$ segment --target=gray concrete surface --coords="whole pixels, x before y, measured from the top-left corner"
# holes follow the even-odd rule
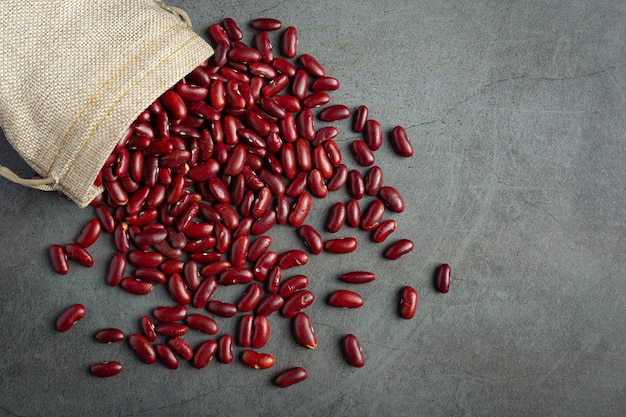
[[[395,157],[387,143],[376,155],[388,181],[404,193],[408,209],[395,217],[401,225],[395,236],[414,239],[416,250],[395,263],[378,258],[381,248],[367,242],[367,235],[356,233],[362,243],[352,256],[315,258],[298,272],[309,274],[318,299],[309,310],[321,345],[312,352],[295,346],[286,319],[271,317],[273,336],[266,350],[277,355],[276,369],[256,372],[236,363],[225,365],[213,362],[201,372],[184,363],[178,371],[140,364],[126,345],[99,346],[91,338],[95,331],[109,325],[136,332],[138,318],[156,305],[169,302],[163,287],[141,299],[104,286],[103,275],[112,250],[108,239],[101,239],[92,250],[97,264],[92,270],[75,266],[64,278],[52,273],[45,253],[49,244],[70,242],[92,214],[53,194],[30,190],[0,180],[0,230],[2,253],[0,264],[0,416],[626,416],[626,177],[626,3],[608,0],[538,1],[382,1],[337,2],[171,1],[188,11],[198,32],[228,16],[243,24],[253,17],[276,17],[300,30],[300,52],[315,55],[342,84],[332,100],[354,107],[364,103],[387,130],[397,124],[405,125],[417,152],[411,160]],[[359,311],[335,311],[323,303],[324,294],[342,286],[336,279],[340,272],[358,268],[376,271],[380,279],[360,289],[367,302]],[[53,330],[53,320],[64,305],[82,301],[90,313],[73,330],[61,335]],[[360,337],[367,361],[363,369],[350,368],[339,354],[339,338],[350,331]],[[421,292],[417,317],[408,323],[396,315],[397,290],[409,283]],[[283,391],[270,385],[275,371],[297,365],[308,368],[309,380]],[[115,378],[100,380],[88,375],[89,364],[114,359],[122,361],[126,369]],[[453,283],[448,295],[435,292],[432,281],[433,268],[443,261],[453,265]],[[32,172],[2,137],[0,141],[0,162],[27,177]],[[273,232],[277,249],[300,245],[291,232],[283,228]],[[347,122],[339,125],[344,149],[353,137]],[[310,222],[322,225],[325,206],[319,204]],[[234,320],[221,320],[221,332],[235,331]],[[236,299],[238,289],[223,291],[224,299]],[[340,192],[328,202],[347,198]]]

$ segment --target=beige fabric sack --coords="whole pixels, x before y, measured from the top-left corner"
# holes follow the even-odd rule
[[[31,167],[42,176],[43,180],[22,180],[5,167],[0,167],[0,175],[33,188],[61,191],[82,208],[101,192],[93,183],[100,169],[122,135],[139,114],[166,90],[212,55],[212,47],[193,32],[188,18],[184,11],[153,0],[0,0],[0,124],[9,142]]]

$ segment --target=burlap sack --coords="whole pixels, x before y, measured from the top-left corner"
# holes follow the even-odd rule
[[[0,167],[0,175],[34,188],[59,190],[83,208],[101,191],[92,185],[100,169],[123,133],[139,114],[166,90],[212,55],[213,49],[192,31],[188,17],[182,10],[151,0],[1,0],[0,6],[0,122],[8,141],[34,170],[42,176],[44,180],[21,180],[5,167]]]

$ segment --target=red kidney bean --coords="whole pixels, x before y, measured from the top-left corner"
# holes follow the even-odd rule
[[[230,334],[225,334],[218,339],[218,345],[217,356],[219,361],[225,364],[231,363],[233,359],[233,344],[232,346],[233,339]]]
[[[237,344],[241,347],[250,347],[252,344],[253,326],[254,316],[251,314],[247,314],[242,316],[240,320],[238,325],[237,338]]]
[[[328,193],[328,189],[325,182],[320,170],[314,167],[308,174],[307,179],[307,183],[308,189],[312,195],[318,198],[325,198]]]
[[[212,25],[207,28],[206,32],[210,39],[215,43],[222,41],[229,42],[228,34],[225,30],[220,24],[217,23]]]
[[[362,296],[355,292],[348,290],[337,290],[332,292],[327,299],[327,303],[331,306],[341,308],[357,308],[361,307],[364,303]]]
[[[149,247],[157,244],[163,241],[168,237],[168,231],[164,228],[145,228],[141,232],[137,234],[133,237],[133,241],[139,246],[145,247]]]
[[[232,266],[236,268],[244,266],[246,262],[249,244],[249,240],[247,236],[241,236],[234,239],[230,247],[230,254],[229,258]]]
[[[258,369],[266,369],[272,367],[275,363],[275,359],[272,355],[251,350],[247,349],[243,353],[241,357],[242,363],[247,366],[251,368]]]
[[[298,37],[297,29],[293,26],[288,26],[284,31],[282,35],[281,46],[281,51],[284,56],[288,58],[293,58],[297,55]]]
[[[94,339],[99,343],[104,344],[121,342],[125,340],[125,335],[123,331],[119,329],[115,328],[105,328],[100,330],[94,335]]]
[[[192,299],[192,303],[193,307],[198,308],[204,308],[209,300],[214,294],[217,288],[217,281],[212,277],[208,277],[203,281],[198,288],[194,293]]]
[[[303,138],[298,138],[295,143],[295,153],[297,164],[301,171],[310,171],[312,168],[312,159],[311,152],[309,147],[309,143]]]
[[[405,157],[410,157],[414,154],[413,148],[407,134],[405,130],[402,126],[397,126],[392,129],[390,136],[392,146],[398,155]]]
[[[60,313],[56,320],[56,329],[60,332],[65,332],[69,330],[74,324],[84,317],[86,310],[83,304],[73,304]]]
[[[333,139],[329,139],[324,141],[322,145],[327,155],[327,157],[333,167],[337,167],[341,165],[342,159],[342,154],[340,149],[337,143]]]
[[[281,310],[282,315],[287,318],[292,318],[299,312],[313,303],[315,298],[314,293],[310,291],[305,289],[301,289],[296,291],[288,297],[285,301]]]
[[[367,144],[367,143],[362,140],[358,139],[351,142],[351,150],[354,156],[358,163],[362,166],[370,166],[374,164],[375,160],[374,154]]]
[[[278,253],[272,251],[268,251],[261,255],[257,260],[254,267],[253,272],[255,279],[261,282],[265,281],[270,269],[276,264],[279,257]]]
[[[360,105],[355,113],[352,126],[353,131],[358,133],[362,132],[365,128],[368,117],[369,111],[367,107],[363,105]]]
[[[297,197],[304,192],[307,188],[307,183],[308,179],[307,176],[307,172],[300,171],[296,175],[292,180],[287,186],[285,190],[285,194],[290,197]]]
[[[262,254],[267,252],[272,244],[272,240],[271,236],[265,235],[264,236],[260,236],[255,239],[249,246],[247,257],[248,261],[252,262],[256,262]]]
[[[174,337],[167,340],[167,345],[177,354],[186,360],[191,360],[193,356],[193,350],[189,344],[183,339],[178,337]]]
[[[392,260],[396,260],[406,254],[410,252],[414,249],[414,244],[411,240],[407,239],[399,239],[392,244],[387,248],[383,254],[385,258]]]
[[[312,142],[312,145],[315,146],[323,145],[324,143],[333,139],[338,136],[338,129],[333,126],[326,126],[317,130],[315,137]]]
[[[114,180],[112,181],[105,181],[104,186],[109,196],[116,205],[122,206],[128,203],[128,195],[126,191],[122,186],[118,180]]]
[[[151,364],[156,362],[157,358],[156,350],[148,340],[143,335],[139,334],[131,334],[128,339],[129,344],[139,359],[143,362],[147,364]]]
[[[96,216],[100,222],[103,230],[108,233],[112,233],[115,229],[116,221],[108,207],[104,204],[99,204],[95,206],[94,211]]]
[[[347,183],[349,171],[345,164],[339,164],[333,172],[333,176],[329,180],[327,184],[327,189],[330,191],[336,191],[342,188]]]
[[[376,151],[382,146],[383,138],[382,128],[381,123],[373,119],[368,119],[365,125],[365,141],[368,146],[372,151]]]
[[[376,277],[375,273],[366,271],[351,271],[353,272],[344,273],[340,278],[340,280],[347,283],[356,284],[361,284],[368,283],[374,281]]]
[[[310,82],[310,75],[305,69],[301,68],[297,69],[296,73],[292,81],[292,90],[293,96],[301,100],[305,97],[308,91]]]
[[[239,300],[236,306],[239,312],[249,312],[253,310],[257,305],[261,299],[262,295],[262,287],[257,283],[253,283],[248,286],[246,290]]]
[[[326,76],[326,72],[323,66],[319,62],[319,61],[312,56],[308,54],[303,54],[299,56],[299,60],[303,67],[313,76],[321,78]]]
[[[190,253],[201,253],[206,252],[212,249],[217,246],[217,250],[221,253],[227,250],[231,241],[229,239],[227,245],[225,240],[220,243],[212,236],[208,236],[203,238],[187,242],[184,248],[184,251]],[[223,250],[220,245],[226,245]],[[228,232],[226,236],[230,237],[230,232]],[[176,256],[170,256],[176,258]]]
[[[383,185],[384,181],[384,177],[382,169],[377,165],[371,167],[365,177],[365,193],[371,196],[376,196],[379,192]]]
[[[373,242],[380,243],[387,239],[388,236],[396,230],[397,226],[397,222],[393,219],[389,219],[379,224],[379,226],[372,232],[371,239]]]
[[[302,367],[293,367],[282,372],[276,377],[274,381],[275,385],[281,388],[285,388],[297,383],[305,380],[308,376],[306,369]]]
[[[66,244],[64,247],[64,251],[68,258],[87,267],[92,267],[94,262],[92,257],[87,250],[76,244]]]
[[[130,225],[144,226],[156,220],[158,213],[156,209],[147,209],[135,215],[126,217],[126,223]]]
[[[130,293],[137,295],[146,295],[152,292],[154,286],[152,283],[132,278],[123,278],[120,284],[121,288]]]
[[[350,110],[347,106],[343,105],[333,105],[326,107],[318,113],[318,118],[325,122],[331,122],[348,118],[350,115]]]
[[[140,187],[134,192],[129,196],[128,202],[126,206],[126,211],[128,215],[135,215],[139,213],[142,209],[150,191],[150,187],[146,186]]]
[[[273,31],[278,30],[282,27],[282,23],[280,20],[272,18],[255,18],[250,22],[250,26],[256,30],[267,31]]]
[[[389,186],[383,186],[379,191],[378,196],[383,202],[387,208],[395,212],[400,213],[404,211],[405,207],[405,203],[403,198],[399,191],[393,187]]]
[[[154,323],[150,317],[145,314],[140,321],[141,334],[150,342],[156,341],[157,336]]]
[[[353,169],[348,172],[348,176],[347,180],[349,191],[351,195],[354,199],[359,200],[363,198],[365,194],[365,183],[362,174],[357,169]]]
[[[254,62],[249,64],[249,69],[250,73],[258,76],[263,78],[272,79],[276,78],[278,74],[274,67],[268,64],[261,62]],[[261,106],[267,111],[263,105],[261,101]],[[284,115],[284,108],[283,110],[283,117]]]
[[[266,316],[261,315],[254,317],[253,322],[253,327],[252,342],[251,346],[256,349],[264,347],[267,343],[269,339],[271,331],[270,328],[270,324]]]
[[[380,200],[376,199],[371,201],[366,208],[361,217],[360,228],[365,231],[372,231],[377,228],[384,215],[385,211],[385,206]]]
[[[309,283],[308,277],[304,275],[296,275],[284,280],[279,289],[279,295],[284,298],[288,297],[298,290],[302,289],[307,287]]]
[[[192,300],[192,296],[191,293],[185,284],[180,274],[171,274],[167,282],[168,291],[172,298],[178,303],[183,305],[190,304]]]
[[[200,276],[199,267],[196,261],[191,260],[184,264],[182,274],[183,272],[183,279],[186,286],[190,291],[195,291],[199,287],[201,283]],[[180,273],[181,272],[175,272]]]
[[[365,363],[363,354],[362,349],[358,340],[353,334],[348,334],[343,338],[342,345],[344,357],[349,364],[355,367],[363,367]]]
[[[316,255],[321,253],[323,249],[323,241],[322,237],[316,229],[311,226],[307,225],[302,225],[297,229],[297,233],[311,253]]]
[[[241,30],[235,20],[231,18],[226,18],[222,20],[222,25],[229,38],[235,41],[239,41],[243,38],[243,34]]]
[[[218,343],[214,340],[207,340],[199,345],[194,352],[192,360],[192,366],[199,369],[205,368],[217,352],[218,348]]]
[[[192,222],[184,229],[184,235],[189,239],[194,239],[203,238],[209,236],[213,232],[214,226],[212,223],[198,223]]]
[[[313,148],[312,155],[312,167],[318,169],[324,179],[330,179],[333,175],[334,171],[333,166],[323,146],[320,145]]]
[[[139,279],[137,280],[145,281],[157,284],[164,283],[168,280],[166,276],[162,271],[156,269],[150,268],[137,268],[133,273],[134,278]]]
[[[215,300],[211,300],[207,303],[206,307],[209,312],[218,316],[227,318],[236,315],[237,311],[236,305],[226,302]]]
[[[178,273],[180,274],[184,272],[185,262],[177,259],[168,259],[163,262],[159,267],[160,271],[167,275],[170,275],[174,273]],[[188,287],[190,285],[187,283]]]
[[[182,320],[187,316],[188,312],[188,308],[184,305],[179,305],[177,306],[163,306],[155,307],[152,312],[154,317],[158,320],[162,322],[174,322]]]
[[[202,101],[206,99],[208,95],[208,88],[203,86],[198,86],[190,84],[178,83],[175,88],[175,90],[182,99],[185,100],[195,102]]]
[[[49,247],[48,251],[51,264],[54,270],[59,274],[64,275],[68,274],[69,270],[69,266],[67,256],[62,245],[54,244]]]
[[[295,340],[300,345],[309,349],[313,349],[317,347],[318,342],[312,325],[309,317],[305,312],[299,311],[292,319],[292,328]]]
[[[311,90],[314,92],[329,91],[333,91],[339,89],[341,83],[335,78],[326,76],[316,79],[311,86]]]
[[[343,226],[345,222],[346,216],[346,208],[344,202],[336,202],[331,208],[329,212],[326,220],[325,225],[326,230],[330,233],[335,233],[339,231]]]
[[[256,236],[261,235],[269,231],[276,223],[276,212],[272,210],[268,210],[259,218],[254,221],[251,228],[251,233]]]
[[[133,250],[128,253],[127,258],[128,262],[132,265],[137,267],[156,268],[163,262],[163,255],[157,252],[148,252],[137,250]]]
[[[225,285],[246,284],[250,283],[254,278],[253,272],[247,268],[241,267],[234,267],[225,270],[219,274],[218,281],[218,285]]]
[[[253,202],[251,208],[251,213],[252,217],[257,218],[261,217],[265,213],[268,208],[272,198],[272,193],[269,187],[264,186],[257,193],[257,198]]]
[[[301,266],[307,264],[308,260],[308,255],[304,251],[296,249],[288,250],[284,252],[278,256],[277,265],[281,267],[284,270],[297,266]]]
[[[400,302],[399,313],[401,317],[407,320],[413,318],[416,312],[418,305],[418,293],[413,287],[409,286],[404,286],[401,291],[400,298]]]
[[[312,207],[313,202],[310,194],[306,192],[302,192],[298,197],[292,209],[289,214],[288,219],[289,224],[294,227],[298,227],[302,225],[308,216]]]
[[[160,101],[169,113],[174,119],[184,119],[187,114],[187,107],[182,99],[175,91],[169,90],[162,94],[160,98]]]
[[[212,318],[201,314],[193,313],[195,314],[190,314],[185,318],[185,322],[188,327],[195,330],[211,335],[217,334],[218,330],[218,325],[216,321]]]
[[[171,369],[177,369],[179,364],[178,359],[173,350],[169,346],[165,344],[159,343],[154,346],[158,359],[167,367]]]
[[[162,335],[168,337],[178,337],[182,336],[188,332],[189,327],[185,325],[177,323],[160,323],[155,326],[155,330],[157,334]]]
[[[261,299],[255,308],[255,314],[258,316],[268,316],[281,308],[284,304],[284,298],[276,294],[270,294]]]
[[[258,175],[269,188],[274,195],[282,195],[285,191],[285,185],[284,181],[281,176],[273,174],[267,169],[263,168],[257,172]]]
[[[275,57],[274,61],[270,64],[278,71],[288,77],[293,77],[295,74],[297,69],[296,69],[295,65],[288,61],[279,57]],[[299,111],[299,107],[295,110],[290,111]]]
[[[266,291],[270,294],[276,294],[280,285],[282,278],[282,269],[278,266],[274,266],[269,271],[265,281],[266,287]]]
[[[273,97],[275,96],[284,89],[285,89],[289,82],[289,77],[283,73],[261,88],[261,92],[262,96],[269,97]],[[280,102],[278,103],[284,106],[285,108],[284,103]],[[286,116],[283,120],[287,120]]]
[[[356,250],[358,245],[356,238],[352,237],[344,237],[346,238],[329,239],[324,242],[324,250],[327,252],[337,254],[343,254],[352,252]]]
[[[100,221],[98,219],[94,219],[89,221],[85,227],[81,231],[77,237],[75,243],[84,248],[91,246],[98,238],[101,232],[102,228]]]
[[[436,274],[436,282],[437,288],[440,292],[445,293],[449,291],[451,276],[451,268],[449,264],[443,264],[438,267]]]
[[[229,60],[245,63],[257,62],[261,60],[261,53],[257,50],[253,48],[242,46],[238,46],[230,49],[227,55]]]
[[[223,203],[214,203],[213,207],[218,213],[221,219],[224,224],[228,229],[232,230],[236,229],[239,224],[239,217],[237,213],[233,207],[229,204]],[[217,228],[217,223],[214,227]]]
[[[359,202],[357,199],[351,199],[346,205],[346,220],[349,225],[354,228],[359,227],[361,216],[361,212]]]
[[[219,223],[214,226],[214,231],[216,242],[215,248],[217,252],[222,253],[226,253],[229,248],[231,243],[232,235],[228,227],[220,223]]]
[[[92,365],[90,369],[91,374],[98,377],[110,377],[114,376],[118,374],[122,371],[122,367],[121,363],[114,361],[111,361]]]

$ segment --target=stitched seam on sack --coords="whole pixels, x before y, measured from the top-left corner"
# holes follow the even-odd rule
[[[180,24],[175,24],[163,32],[161,35],[148,45],[132,60],[115,74],[103,83],[99,90],[94,93],[94,94],[85,105],[74,121],[69,127],[67,132],[58,148],[56,153],[47,171],[46,177],[50,177],[50,172],[55,165],[57,160],[70,136],[72,131],[81,118],[91,105],[112,81],[121,76],[127,69],[133,65],[143,56],[147,54],[153,47],[156,44],[169,33],[180,26]]]
[[[105,115],[98,123],[80,148],[74,159],[68,167],[66,172],[60,181],[64,181],[72,170],[73,167],[96,134],[100,127],[113,112],[122,100],[138,85],[152,74],[173,56],[193,41],[200,39],[194,34],[179,47],[163,59],[140,79],[139,79],[128,89],[122,94]]]

